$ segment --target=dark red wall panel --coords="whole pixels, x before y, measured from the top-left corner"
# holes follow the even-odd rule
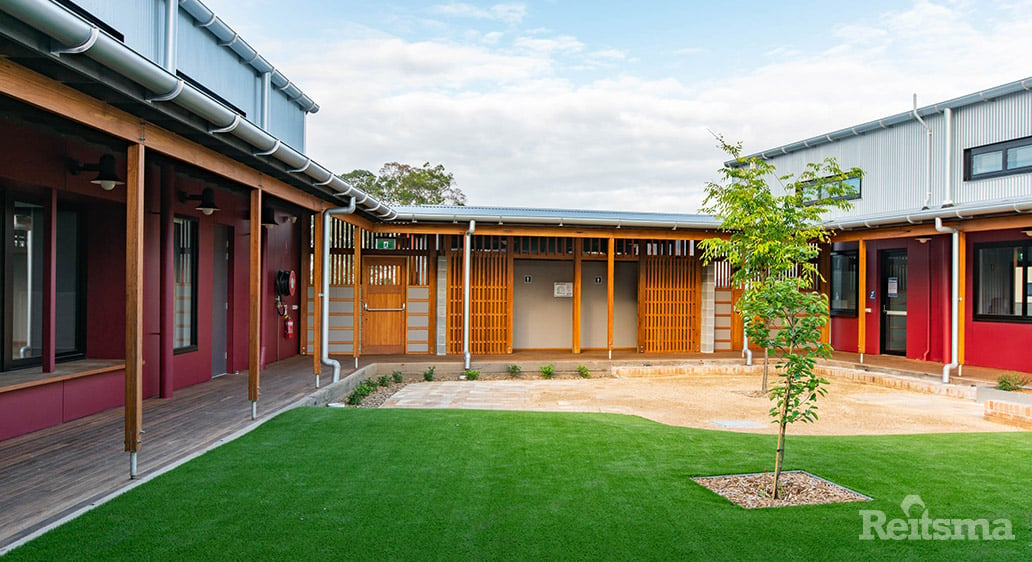
[[[62,394],[60,384],[38,386],[10,392],[0,393],[0,440],[5,439],[58,424],[62,422]]]
[[[841,317],[831,317],[831,345],[836,351],[857,352],[858,346],[858,322],[857,318]]]
[[[1012,241],[1027,242],[1028,238],[1017,229],[1001,231],[969,234],[967,251],[968,263],[966,285],[968,294],[963,301],[965,312],[965,337],[966,341],[965,364],[975,365],[1028,372],[1032,371],[1032,324],[1002,322],[976,321],[972,318],[973,308],[975,244],[985,242]]]
[[[96,413],[105,410],[123,405],[124,401],[124,371],[115,371],[66,381],[62,384],[58,384],[62,390],[64,404],[63,408],[62,421],[68,421]]]
[[[101,203],[94,203],[86,207],[87,249],[87,299],[86,304],[87,326],[86,349],[87,357],[99,359],[124,359],[125,353],[125,214],[124,205]]]

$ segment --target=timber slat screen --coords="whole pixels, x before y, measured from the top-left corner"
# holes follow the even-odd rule
[[[470,352],[476,354],[508,354],[512,323],[509,284],[511,276],[506,238],[494,236],[473,236],[473,246],[471,250],[471,307]],[[452,246],[449,256],[448,281],[448,309],[447,338],[449,355],[462,353],[463,319],[463,258],[462,237],[451,237]]]
[[[645,255],[641,256],[639,272],[639,348],[645,353],[668,352],[698,352],[700,348],[700,308],[701,266],[687,241],[647,241],[645,245]]]
[[[406,259],[405,278],[399,280],[404,290],[406,309],[405,322],[406,352],[429,353],[429,336],[433,327],[431,296],[434,283],[432,268],[436,260],[436,244],[434,235],[391,233],[377,233],[362,230],[360,237],[362,259],[380,256],[394,256]],[[356,227],[343,220],[331,220],[330,224],[329,245],[330,325],[329,329],[331,353],[350,353],[355,339],[353,331],[354,322],[353,291],[355,283],[355,255]],[[307,310],[314,311],[314,299],[318,289],[309,289]],[[314,323],[307,320],[308,342],[315,341]],[[314,269],[314,226],[308,248],[311,256],[310,261]],[[308,272],[310,284],[314,282],[314,273],[311,268]],[[309,342],[305,348],[308,353],[315,351]]]

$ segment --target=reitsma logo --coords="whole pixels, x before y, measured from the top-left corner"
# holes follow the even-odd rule
[[[989,519],[931,518],[928,510],[919,495],[907,495],[900,504],[905,518],[887,519],[886,513],[880,510],[859,510],[863,525],[859,540],[1015,540],[1011,520],[1003,518],[990,521]],[[916,517],[911,512],[921,514]]]

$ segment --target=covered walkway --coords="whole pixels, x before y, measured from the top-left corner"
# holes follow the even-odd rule
[[[114,409],[0,442],[0,553],[12,543],[101,499],[130,485],[128,454],[124,452],[124,417],[122,408]],[[247,373],[227,374],[208,382],[177,390],[172,399],[149,399],[143,402],[143,441],[139,456],[139,478],[144,479],[197,453],[205,451],[229,436],[260,423],[278,412],[295,404],[316,390],[311,358],[298,356],[263,368],[257,421],[252,421],[247,391]]]

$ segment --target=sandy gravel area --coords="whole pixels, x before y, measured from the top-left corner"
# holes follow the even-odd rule
[[[604,412],[638,415],[662,423],[679,426],[759,433],[776,433],[768,414],[772,402],[767,397],[755,395],[760,385],[759,377],[726,375],[694,376],[656,379],[639,378],[627,379],[604,378],[580,380],[549,380],[531,379],[480,381],[447,381],[410,384],[384,402],[383,407],[494,409],[542,411]],[[982,405],[971,401],[855,383],[832,378],[826,395],[819,403],[819,420],[816,424],[796,423],[790,433],[797,435],[859,435],[921,433],[1021,431],[1015,427],[985,420]]]

